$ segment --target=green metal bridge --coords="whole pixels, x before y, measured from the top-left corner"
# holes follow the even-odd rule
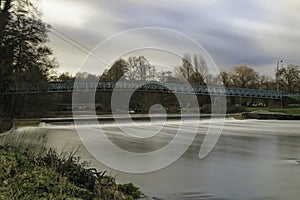
[[[285,97],[299,97],[300,95],[298,94],[283,93],[282,91],[266,90],[251,89],[241,88],[232,88],[220,86],[194,85],[156,82],[136,81],[78,81],[74,82],[56,82],[34,83],[29,83],[21,85],[11,85],[6,88],[6,95],[27,94],[56,93],[76,92],[111,91],[115,90],[120,91],[142,91],[149,92],[172,93],[193,94],[206,95],[225,96],[234,97],[253,98],[272,99],[279,100]]]

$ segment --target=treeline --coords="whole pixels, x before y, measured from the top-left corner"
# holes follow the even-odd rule
[[[185,54],[182,59],[182,63],[172,71],[165,71],[153,65],[144,56],[140,56],[118,59],[112,66],[107,69],[100,75],[96,75],[85,72],[76,73],[76,78],[68,73],[64,73],[57,77],[57,81],[74,81],[75,79],[81,81],[117,81],[121,79],[125,80],[144,81],[160,82],[179,83],[187,83],[198,85],[223,85],[226,87],[231,87],[255,89],[268,90],[279,90],[290,93],[299,93],[299,78],[300,71],[298,66],[294,65],[282,66],[275,75],[277,79],[271,78],[260,74],[246,65],[235,66],[230,69],[221,71],[218,75],[213,75],[209,73],[209,67],[201,55],[193,55],[193,57]],[[153,92],[149,93],[145,92],[135,92],[131,98],[129,105],[129,109],[136,112],[147,113],[153,104],[162,104],[168,113],[179,113],[181,109],[175,95],[167,94],[161,94]],[[246,99],[232,98],[228,98],[228,112],[238,112],[242,110],[231,106],[237,104],[246,106],[253,105],[261,105],[268,106],[270,101],[264,100]],[[110,102],[111,92],[98,92],[95,99],[97,105],[96,110],[101,113],[110,113]],[[210,98],[206,96],[198,96],[198,103],[201,108],[201,112],[210,113]],[[63,102],[67,102],[71,103],[71,96],[65,95]],[[197,105],[184,105],[185,109],[194,107]],[[295,103],[294,100],[288,103]],[[72,110],[64,107],[65,110]],[[184,98],[188,98],[187,94]]]
[[[184,55],[181,64],[175,67],[173,71],[166,71],[158,69],[157,67],[153,65],[143,56],[130,57],[127,59],[118,59],[113,65],[107,69],[100,75],[90,74],[86,72],[80,72],[73,76],[69,73],[64,73],[54,79],[57,81],[74,81],[76,76],[76,80],[92,80],[96,81],[100,80],[105,81],[117,81],[121,79],[128,80],[149,81],[178,83],[187,83],[198,85],[223,85],[226,87],[247,88],[251,89],[272,90],[278,90],[289,93],[300,93],[300,67],[297,65],[293,65],[281,66],[273,76],[276,78],[260,74],[252,68],[246,65],[233,66],[231,69],[223,70],[217,75],[212,75],[209,71],[209,67],[201,55],[193,55],[193,59],[191,55]]]

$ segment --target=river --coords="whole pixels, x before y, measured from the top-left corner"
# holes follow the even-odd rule
[[[113,170],[97,161],[83,146],[74,126],[69,124],[48,124],[38,127],[27,127],[31,133],[48,132],[48,145],[66,150],[79,148],[79,153],[84,160],[91,161],[91,166],[102,170],[106,169],[121,182],[132,182],[141,188],[149,199],[205,199],[252,200],[264,199],[281,200],[298,200],[300,196],[300,165],[297,161],[300,157],[300,126],[299,121],[255,120],[240,120],[226,119],[222,134],[217,144],[211,153],[204,159],[198,159],[198,152],[209,124],[208,120],[201,121],[198,133],[189,149],[174,163],[158,171],[142,174],[131,174]],[[106,134],[112,136],[111,139],[121,147],[136,152],[143,152],[162,147],[175,134],[178,124],[176,120],[166,123],[160,134],[149,141],[139,144],[135,140],[131,142],[122,138],[120,128],[113,123],[101,125]],[[195,124],[191,121],[185,121],[184,126],[187,131],[191,130]],[[83,125],[92,129],[98,128],[95,125]],[[115,159],[113,153],[110,159]],[[120,126],[129,126],[126,123]]]

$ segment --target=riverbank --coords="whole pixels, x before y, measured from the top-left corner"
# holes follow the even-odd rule
[[[300,120],[300,108],[246,108],[247,112],[244,112],[230,115],[236,119],[251,119],[270,120]]]
[[[88,163],[79,159],[76,151],[69,151],[65,153],[59,153],[51,148],[46,148],[46,136],[42,132],[39,136],[29,133],[16,133],[12,132],[1,135],[0,146],[0,199],[92,199],[98,199],[109,200],[113,199],[128,200],[132,200],[139,199],[142,195],[141,191],[131,183],[121,184],[117,184],[114,177],[106,175],[106,171],[98,171],[94,168],[88,168]]]
[[[251,112],[247,112],[241,113],[242,118],[245,119],[252,119],[269,120],[300,120],[300,115],[289,114],[276,112],[260,111],[255,111]]]
[[[300,115],[300,109],[299,107],[291,108],[277,108],[261,107],[247,107],[246,110],[247,112],[260,111],[265,111],[275,113],[287,114],[292,115]]]

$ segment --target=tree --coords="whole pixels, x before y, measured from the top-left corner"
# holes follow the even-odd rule
[[[226,87],[249,88],[260,88],[260,83],[265,83],[263,82],[270,81],[264,76],[259,76],[259,75],[255,70],[251,68],[246,65],[242,65],[238,66],[235,66],[229,70],[225,70],[221,71],[217,78],[219,82],[224,83],[222,84]],[[269,84],[268,87],[270,86]]]
[[[209,82],[211,77],[211,75],[209,73],[208,67],[206,62],[202,55],[201,54],[197,55],[195,54],[193,58],[193,65],[195,69],[195,72],[199,74],[202,78],[204,82]]]
[[[232,82],[230,72],[226,71],[221,71],[219,75],[218,76],[218,81],[223,84],[224,87],[230,87],[232,86]]]
[[[231,80],[234,86],[234,87],[247,88],[256,88],[257,86],[258,79],[259,75],[255,70],[251,68],[246,65],[242,65],[233,67],[231,73]]]
[[[0,0],[0,41],[2,41],[4,37],[5,33],[5,29],[9,22],[11,17],[11,13],[10,10],[12,6],[12,0]]]
[[[99,77],[97,75],[86,72],[78,72],[75,77],[77,81],[98,81],[99,79]]]
[[[184,78],[189,82],[190,82],[190,79],[191,75],[194,71],[191,61],[191,59],[189,55],[185,54],[182,59],[182,65],[177,69],[177,73]]]
[[[300,67],[296,65],[289,65],[286,67],[280,68],[277,73],[276,76],[277,76],[279,80],[278,80],[282,88],[279,88],[287,92],[292,93],[299,92],[299,88],[300,72]]]
[[[204,84],[208,82],[210,82],[211,78],[212,78],[208,72],[208,68],[206,63],[202,55],[194,55],[193,60],[192,60],[190,55],[186,54],[185,54],[182,59],[182,64],[177,69],[177,74],[185,79],[191,84],[203,85]]]
[[[169,82],[173,83],[177,81],[176,80],[174,76],[173,75],[172,71],[162,71],[158,73],[159,78],[158,81],[160,82],[167,83],[165,82]]]
[[[137,57],[133,56],[128,58],[128,73],[126,74],[129,80],[140,80],[144,81],[147,80],[151,66],[148,60],[143,56],[139,56]]]
[[[100,80],[103,80],[110,81],[108,80],[117,81],[123,77],[124,77],[125,73],[128,72],[128,61],[127,63],[124,59],[120,59],[116,61],[109,69],[104,71],[100,78]]]
[[[7,20],[1,34],[0,54],[1,66],[2,71],[1,80],[5,80],[5,82],[19,82],[25,81],[29,82],[36,81],[46,81],[53,68],[57,65],[55,61],[52,57],[52,51],[46,44],[48,41],[48,32],[49,26],[42,22],[38,17],[38,13],[34,14],[32,13],[36,8],[28,1],[20,1],[13,0],[9,1],[5,1],[4,5],[10,9],[1,11],[2,15],[7,16],[6,18],[2,16],[1,18],[5,18]]]
[[[276,85],[274,81],[275,80],[273,80],[270,78],[264,75],[260,75],[262,76],[259,76],[258,80],[259,84],[258,82],[259,86],[258,85],[259,89],[266,90],[274,90],[276,89]]]
[[[57,79],[57,81],[68,82],[74,82],[75,78],[76,77],[73,77],[70,73],[66,72],[67,73],[63,73],[60,75],[59,76]]]
[[[0,5],[0,81],[1,105],[6,105],[6,108],[0,108],[3,113],[14,113],[16,109],[25,109],[21,106],[28,100],[27,96],[22,98],[27,98],[20,101],[19,98],[11,98],[5,97],[4,93],[5,87],[10,84],[18,84],[39,82],[48,80],[49,76],[57,65],[57,64],[52,56],[52,50],[47,46],[49,26],[41,21],[40,14],[34,5],[34,1],[24,0],[1,0]],[[15,104],[18,107],[14,107]]]

